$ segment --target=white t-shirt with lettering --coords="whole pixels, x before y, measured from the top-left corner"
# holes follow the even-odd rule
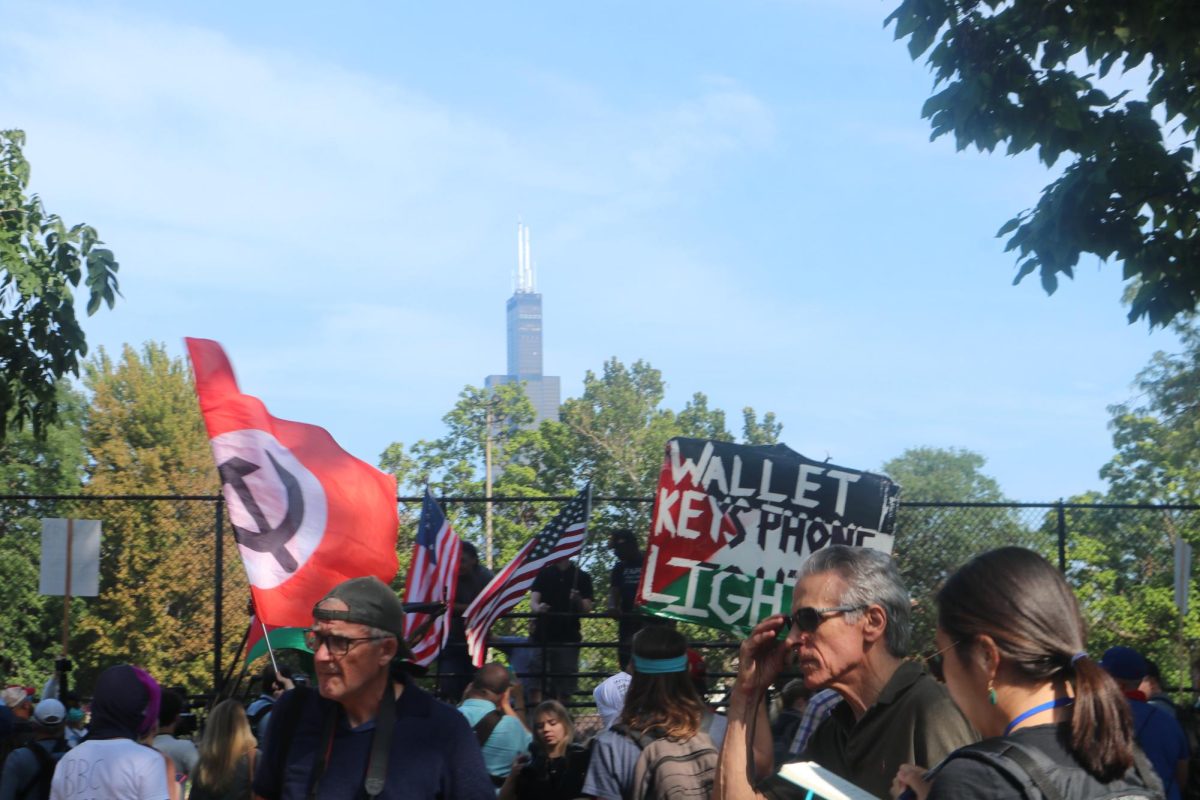
[[[56,767],[51,786],[51,800],[168,800],[169,796],[165,758],[156,750],[128,739],[87,740],[66,753]]]

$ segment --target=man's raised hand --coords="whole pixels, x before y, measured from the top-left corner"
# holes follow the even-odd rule
[[[778,635],[784,626],[785,618],[782,614],[769,617],[757,624],[739,648],[739,666],[734,690],[749,699],[756,699],[762,696],[783,670],[787,654],[787,648],[784,642],[779,640]]]

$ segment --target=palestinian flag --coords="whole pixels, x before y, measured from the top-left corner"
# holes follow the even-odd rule
[[[283,627],[267,626],[267,633],[264,637],[262,625],[257,617],[252,617],[246,645],[246,654],[244,662],[247,666],[268,654],[268,638],[273,649],[277,651],[286,649],[302,651],[311,654],[311,650],[305,645],[304,634],[306,629],[295,627]]]
[[[783,445],[753,446],[681,437],[669,440],[660,476],[637,602],[642,612],[744,634],[765,617],[789,611],[797,571],[812,552],[837,544],[891,551],[899,487],[885,476],[810,460]]]

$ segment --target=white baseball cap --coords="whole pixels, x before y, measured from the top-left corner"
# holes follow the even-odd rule
[[[48,698],[40,701],[34,708],[33,717],[34,722],[45,727],[52,727],[63,723],[66,718],[66,708],[58,699]]]

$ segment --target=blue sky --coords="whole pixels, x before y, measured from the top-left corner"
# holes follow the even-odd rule
[[[787,444],[810,456],[870,469],[912,446],[966,447],[981,453],[1008,496],[1033,502],[1102,487],[1096,471],[1111,456],[1107,406],[1130,398],[1132,379],[1154,350],[1173,348],[1172,336],[1125,322],[1119,266],[1082,263],[1076,280],[1048,299],[1034,280],[1012,288],[1014,261],[993,234],[1013,214],[1032,205],[1051,175],[1033,158],[955,152],[952,141],[931,142],[919,111],[932,80],[881,25],[893,3],[852,0],[470,4],[308,3],[18,3],[0,0],[0,126],[26,129],[34,186],[53,212],[95,225],[120,258],[123,302],[85,323],[93,347],[158,340],[180,355],[184,335],[222,341],[247,392],[260,396],[275,415],[326,426],[348,451],[372,462],[388,443],[434,437],[461,387],[504,369],[504,301],[511,292],[517,220],[527,222],[545,308],[546,373],[561,375],[567,397],[608,357],[647,360],[664,372],[673,408],[701,390],[736,423],[745,404],[780,416]]]

